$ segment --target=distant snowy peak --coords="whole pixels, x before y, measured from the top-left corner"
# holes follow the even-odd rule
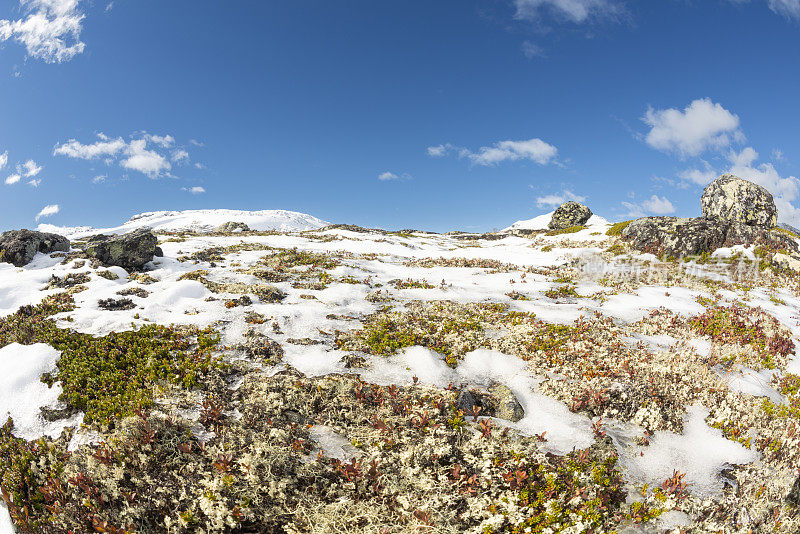
[[[502,230],[503,231],[520,230],[546,230],[554,212],[550,212],[527,220],[521,220]],[[590,227],[608,225],[609,223],[606,219],[597,215],[592,215],[590,219],[587,221],[586,225]]]
[[[99,233],[110,234],[119,234],[142,228],[149,228],[155,231],[179,231],[208,232],[229,221],[243,223],[253,230],[262,231],[279,231],[284,232],[314,230],[331,224],[308,214],[283,210],[272,210],[250,211],[222,209],[167,211],[149,212],[135,215],[121,226],[110,228],[72,227],[62,227],[46,224],[39,225],[38,230],[56,233],[72,238],[78,238]]]

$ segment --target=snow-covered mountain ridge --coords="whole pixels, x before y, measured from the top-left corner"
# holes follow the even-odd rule
[[[141,228],[149,228],[155,231],[186,231],[202,233],[211,231],[227,222],[238,222],[246,224],[250,229],[258,231],[276,231],[285,232],[315,230],[331,224],[311,215],[287,210],[269,210],[251,211],[224,209],[203,209],[199,210],[167,211],[147,212],[132,216],[127,222],[117,227],[105,228],[79,227],[63,227],[47,224],[40,224],[37,230],[59,234],[72,239],[100,233],[107,234],[117,234],[129,232]]]

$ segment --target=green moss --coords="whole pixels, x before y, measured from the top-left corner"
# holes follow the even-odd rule
[[[556,230],[551,230],[545,233],[548,236],[554,236],[566,234],[574,233],[578,232],[587,228],[587,226],[579,225],[575,225],[577,226],[572,226],[567,228]]]
[[[555,288],[552,288],[544,292],[545,296],[552,299],[569,298],[576,298],[580,296],[575,289],[573,285],[568,284],[564,284],[559,286]]]
[[[613,224],[607,231],[605,235],[612,236],[617,236],[621,235],[623,231],[633,220],[621,222]]]
[[[110,424],[113,419],[130,415],[138,409],[152,405],[154,398],[154,390],[158,384],[170,384],[187,389],[199,385],[201,377],[213,368],[222,364],[212,356],[212,349],[220,340],[210,329],[203,330],[147,325],[135,330],[96,337],[59,328],[49,316],[72,309],[72,301],[68,296],[58,295],[38,306],[26,306],[0,321],[0,347],[13,343],[28,344],[45,343],[62,352],[55,371],[44,375],[41,380],[51,386],[59,380],[63,389],[60,399],[74,409],[86,412],[84,423]]]

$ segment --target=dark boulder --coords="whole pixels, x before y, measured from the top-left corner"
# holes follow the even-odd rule
[[[547,227],[552,230],[559,230],[576,226],[584,225],[592,215],[592,211],[586,206],[577,202],[572,201],[568,201],[557,208],[553,214],[550,222]]]
[[[17,267],[25,266],[32,261],[36,253],[68,252],[70,248],[70,241],[65,237],[55,234],[22,229],[9,231],[0,234],[0,262],[11,263]]]
[[[157,246],[157,239],[149,229],[140,229],[123,235],[100,235],[91,237],[84,246],[84,252],[89,256],[98,260],[107,266],[118,266],[128,270],[139,270],[154,258]]]
[[[673,256],[696,255],[712,252],[725,243],[725,229],[715,222],[702,218],[648,217],[632,221],[622,232],[623,239],[630,241],[633,247],[641,251]]]

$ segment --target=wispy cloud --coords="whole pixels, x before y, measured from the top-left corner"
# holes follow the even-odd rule
[[[622,2],[615,0],[513,0],[516,8],[516,18],[521,19],[538,21],[546,14],[578,24],[585,23],[599,19],[614,17],[625,11]]]
[[[4,169],[8,162],[8,151],[6,151],[2,154],[0,154],[0,170]]]
[[[12,39],[25,47],[28,55],[52,63],[60,63],[71,59],[85,50],[85,44],[81,40],[82,23],[85,17],[79,7],[79,0],[19,0],[25,17],[16,20],[0,19],[0,42]]]
[[[197,195],[205,193],[206,191],[203,187],[199,186],[195,186],[190,188],[186,188],[186,187],[182,188],[183,191],[186,191],[194,195]]]
[[[556,147],[538,138],[534,138],[527,140],[516,141],[510,140],[498,142],[491,146],[480,147],[476,152],[469,149],[448,144],[427,147],[427,154],[432,157],[441,157],[451,154],[455,154],[460,158],[468,158],[474,165],[493,166],[506,161],[528,160],[543,165],[554,162],[558,152]]]
[[[673,108],[657,110],[649,107],[642,119],[651,128],[645,138],[646,143],[653,148],[666,152],[673,152],[683,156],[696,156],[709,149],[719,149],[728,147],[734,142],[744,142],[744,135],[740,129],[739,117],[708,98],[693,100],[683,111]]]
[[[47,205],[39,212],[35,218],[37,222],[42,218],[51,216],[59,213],[60,209],[58,204],[51,205]]]
[[[552,194],[536,197],[536,205],[541,208],[555,208],[568,201],[585,202],[586,198],[585,196],[578,195],[569,190],[563,190],[559,193]]]
[[[636,218],[648,215],[668,215],[675,212],[675,208],[670,200],[663,196],[653,195],[648,199],[638,203],[634,202],[622,202],[622,204],[627,210],[627,216]]]
[[[378,181],[392,181],[411,180],[412,176],[408,173],[396,174],[388,171],[381,173],[378,177]]]
[[[82,143],[74,139],[55,147],[53,154],[78,159],[91,160],[101,158],[110,165],[117,161],[122,168],[140,172],[151,178],[157,178],[170,175],[172,168],[170,161],[181,164],[189,162],[189,153],[182,147],[175,147],[175,138],[170,135],[161,136],[144,133],[139,134],[129,141],[125,141],[122,137],[112,139],[104,134],[100,133],[97,141],[87,144]]]
[[[526,58],[531,59],[537,57],[545,57],[546,55],[543,48],[536,44],[526,40],[522,42],[521,49],[523,54]]]
[[[15,184],[20,181],[21,177],[19,174],[12,174],[5,179],[5,184],[7,185],[11,185]]]

